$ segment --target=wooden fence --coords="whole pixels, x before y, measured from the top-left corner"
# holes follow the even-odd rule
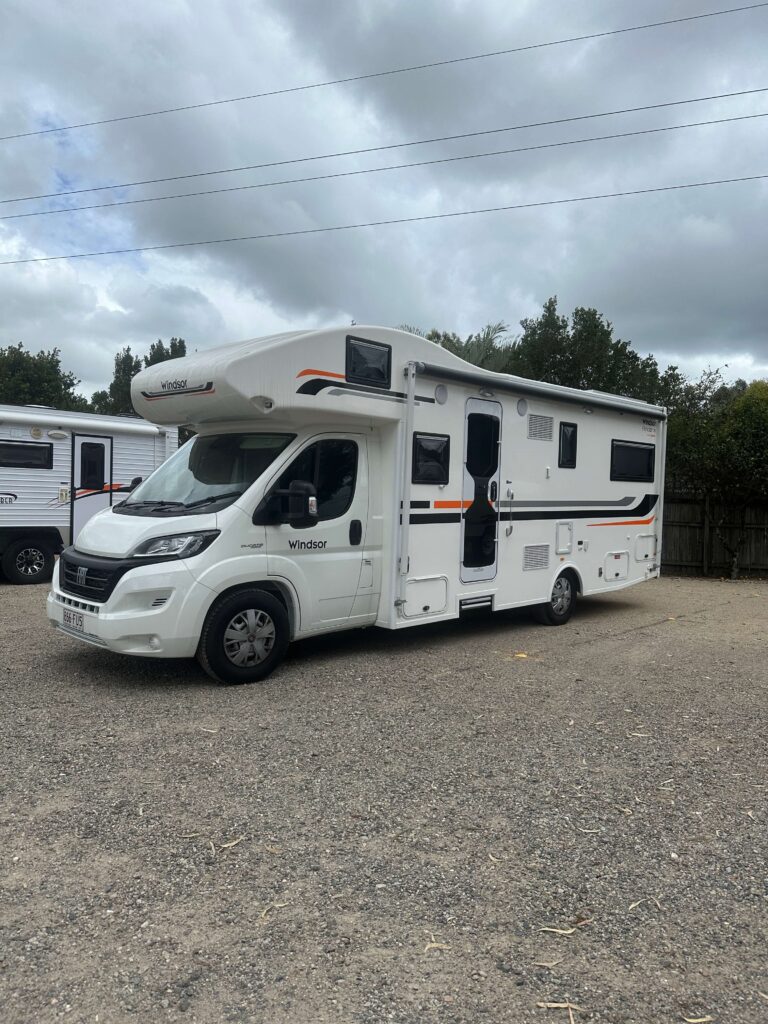
[[[722,513],[721,509],[699,500],[681,497],[669,497],[665,499],[662,550],[662,568],[668,571],[707,575],[730,576],[731,557],[716,532],[715,527]],[[768,505],[754,505],[746,510],[745,528],[746,538],[739,557],[739,575],[768,575]],[[722,531],[730,543],[734,542],[740,530],[732,515],[726,520]]]

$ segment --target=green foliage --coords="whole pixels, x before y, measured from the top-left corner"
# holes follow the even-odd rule
[[[142,358],[133,354],[129,345],[115,355],[113,378],[108,389],[95,392],[92,397],[92,407],[95,412],[105,414],[134,414],[130,396],[131,379],[142,369]],[[167,347],[160,338],[150,346],[149,354],[143,357],[143,366],[147,367],[174,358],[180,357],[186,354],[186,345],[184,339],[172,337]]]
[[[34,404],[49,406],[61,410],[84,411],[88,409],[88,401],[75,391],[80,382],[71,372],[62,370],[59,349],[41,351],[34,355],[24,349],[22,344],[0,349],[0,403],[16,405]]]

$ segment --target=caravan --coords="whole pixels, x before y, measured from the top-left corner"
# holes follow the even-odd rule
[[[178,446],[178,431],[174,428],[159,427],[132,417],[106,416],[75,412],[62,412],[48,407],[0,405],[0,553],[4,575],[12,583],[26,584],[47,581],[51,576],[55,557],[65,545],[75,542],[87,521],[100,510],[109,508],[120,494],[128,492],[132,483],[152,473]]]
[[[213,677],[225,683],[253,682],[268,675],[281,660],[291,640],[336,630],[372,626],[394,629],[457,618],[464,609],[485,606],[493,610],[532,606],[543,623],[567,623],[579,595],[608,594],[659,575],[666,420],[664,410],[632,399],[556,386],[480,370],[423,338],[397,330],[356,326],[259,338],[152,366],[134,378],[132,396],[136,411],[158,425],[188,424],[197,434],[128,497],[93,517],[60,559],[47,605],[52,624],[81,641],[127,654],[166,657],[196,657]]]

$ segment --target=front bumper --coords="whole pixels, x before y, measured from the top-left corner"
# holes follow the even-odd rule
[[[195,655],[205,615],[214,596],[210,589],[196,581],[183,561],[167,561],[159,564],[140,565],[121,576],[107,600],[102,603],[62,590],[60,583],[60,564],[55,568],[47,601],[47,615],[52,625],[69,636],[91,645],[126,654],[151,657],[181,658]],[[82,630],[65,622],[65,617],[78,625],[82,614]]]

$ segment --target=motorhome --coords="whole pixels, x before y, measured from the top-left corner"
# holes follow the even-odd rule
[[[154,365],[134,377],[131,397],[139,415],[167,427],[186,423],[196,435],[122,501],[95,515],[61,556],[47,602],[52,624],[77,640],[133,656],[197,657],[209,674],[223,683],[245,683],[264,678],[278,665],[291,640],[336,630],[374,626],[395,630],[457,618],[467,608],[508,609],[532,605],[543,623],[566,624],[579,596],[608,594],[659,576],[666,419],[664,409],[624,397],[561,387],[478,369],[420,336],[380,327],[354,326],[257,338]]]
[[[136,418],[61,411],[46,407],[0,405],[0,554],[3,573],[10,582],[20,584],[44,582],[51,578],[55,555],[78,538],[83,527],[94,514],[108,508],[142,478],[148,477],[179,445],[176,427],[158,426]]]

